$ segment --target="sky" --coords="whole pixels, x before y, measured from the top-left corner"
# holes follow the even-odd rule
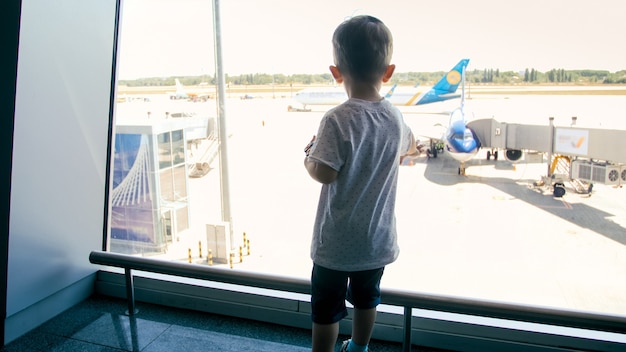
[[[256,73],[277,74],[326,73],[332,62],[331,37],[336,26],[351,16],[365,14],[377,17],[388,26],[394,36],[394,53],[392,61],[396,66],[396,72],[428,72],[449,70],[462,58],[470,58],[468,69],[494,69],[520,71],[533,68],[543,72],[553,69],[593,69],[615,71],[626,69],[626,47],[623,43],[626,26],[623,16],[626,11],[626,0],[511,0],[507,1],[497,0],[360,0],[219,0],[223,71],[229,75]],[[119,53],[119,79],[215,74],[215,57],[211,0],[123,0]]]

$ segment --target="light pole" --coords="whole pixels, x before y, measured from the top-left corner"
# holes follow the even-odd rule
[[[220,185],[221,195],[222,221],[229,223],[230,239],[231,254],[235,245],[230,204],[229,168],[228,167],[228,151],[227,144],[228,136],[226,127],[225,96],[225,78],[223,70],[222,57],[222,46],[221,25],[219,0],[213,0],[213,7],[214,45],[216,73],[216,83],[218,92],[217,97],[217,112],[218,140],[220,148],[220,155],[219,159],[220,165]]]

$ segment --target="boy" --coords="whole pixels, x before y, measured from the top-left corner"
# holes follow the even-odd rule
[[[376,315],[376,308],[380,301],[380,281],[385,266],[395,261],[399,253],[397,242],[394,214],[398,172],[401,156],[417,153],[414,137],[398,109],[382,98],[379,93],[382,83],[388,82],[396,67],[390,63],[393,48],[391,32],[379,19],[369,16],[357,16],[339,25],[333,36],[334,63],[329,69],[337,83],[343,83],[349,98],[346,102],[328,111],[322,119],[317,133],[305,149],[305,167],[312,178],[323,184],[317,211],[311,248],[313,266],[311,279],[312,331],[312,351],[333,351],[339,330],[339,321],[347,316],[346,299],[354,306],[354,313],[351,339],[344,342],[340,351],[356,352],[367,351]]]

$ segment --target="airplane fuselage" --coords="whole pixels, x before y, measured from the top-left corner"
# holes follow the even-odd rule
[[[382,88],[380,95],[395,105],[403,105],[408,106],[426,104],[458,98],[462,95],[455,93],[461,81],[461,73],[469,63],[469,59],[462,59],[449,71],[431,88],[422,88],[396,89],[396,85],[390,88]],[[302,90],[296,93],[293,99],[306,107],[308,105],[337,105],[349,99],[343,87],[338,87],[307,89]]]
[[[297,92],[294,97],[294,100],[305,106],[308,105],[337,105],[342,103],[348,99],[347,93],[345,91],[343,87],[331,87],[333,88],[319,89],[307,89]]]
[[[459,98],[460,94],[441,94],[439,95],[432,91],[414,90],[416,89],[395,91],[391,96],[385,96],[384,93],[389,89],[385,88],[381,90],[381,96],[383,96],[394,105],[407,106],[431,103],[452,99]],[[337,105],[342,103],[348,99],[346,92],[342,87],[335,87],[324,89],[307,89],[297,92],[293,99],[304,106],[311,105]]]

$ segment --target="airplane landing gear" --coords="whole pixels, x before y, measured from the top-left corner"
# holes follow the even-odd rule
[[[458,169],[458,174],[462,176],[465,176],[465,164],[463,163],[461,163]]]
[[[498,160],[498,152],[497,150],[493,151],[487,151],[487,160],[491,160],[492,155],[494,160]]]
[[[430,147],[431,148],[427,149],[427,154],[428,156],[433,158],[437,158],[438,154],[443,152],[444,147],[442,142],[431,140],[430,143]]]

